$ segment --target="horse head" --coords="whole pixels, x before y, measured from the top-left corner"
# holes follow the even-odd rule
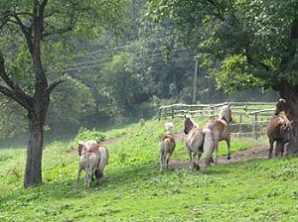
[[[173,133],[174,124],[172,122],[169,122],[165,123],[166,132],[170,134],[174,134]]]
[[[223,106],[220,113],[220,117],[218,118],[223,119],[224,119],[228,122],[231,122],[232,120],[232,116],[231,107],[230,109],[231,104],[230,104]]]
[[[194,128],[199,126],[195,123],[194,122],[190,117],[185,117],[184,126],[184,133],[187,134]]]
[[[279,99],[276,104],[276,108],[275,115],[279,115],[279,113],[283,111],[286,112],[287,108],[287,104],[285,99]]]

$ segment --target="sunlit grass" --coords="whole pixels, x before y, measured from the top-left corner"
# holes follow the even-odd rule
[[[187,169],[169,170],[161,174],[159,170],[159,138],[164,132],[164,121],[151,120],[146,122],[144,128],[137,123],[129,125],[125,128],[102,132],[105,136],[107,146],[110,152],[110,160],[105,172],[105,176],[99,188],[94,185],[89,189],[85,189],[82,178],[76,185],[77,170],[79,157],[76,150],[75,143],[55,142],[46,146],[43,155],[43,185],[26,189],[22,187],[26,152],[24,148],[0,149],[0,185],[1,189],[0,198],[0,221],[127,221],[262,221],[298,221],[296,201],[298,197],[297,181],[298,177],[298,163],[297,159],[250,160],[245,162],[221,165],[211,165],[208,175],[203,174],[199,171],[191,171]],[[183,119],[174,119],[177,146],[172,159],[187,160],[186,150],[183,140]],[[232,140],[231,151],[236,152],[250,148],[260,143],[267,143],[265,136],[257,140],[249,138],[239,138],[233,135]],[[225,142],[221,142],[219,147],[220,155],[225,156],[227,151]]]

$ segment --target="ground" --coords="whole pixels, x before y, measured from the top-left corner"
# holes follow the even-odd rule
[[[218,158],[218,163],[216,164],[228,164],[238,162],[242,162],[253,159],[267,159],[268,157],[268,148],[269,150],[268,144],[260,144],[248,150],[247,150],[234,153],[231,154],[231,159],[229,160],[224,157],[222,157]],[[169,164],[169,168],[172,169],[185,169],[189,167],[189,162],[184,160],[171,160]]]

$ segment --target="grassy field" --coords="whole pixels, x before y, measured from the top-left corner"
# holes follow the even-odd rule
[[[106,139],[106,144],[110,152],[110,160],[105,172],[105,176],[99,188],[94,185],[89,189],[84,187],[82,178],[77,186],[76,181],[79,157],[76,150],[77,139],[67,142],[52,142],[45,147],[43,158],[43,185],[26,189],[22,187],[26,153],[25,147],[14,147],[0,149],[0,208],[0,221],[18,222],[25,221],[60,221],[64,222],[79,221],[193,221],[285,221],[298,221],[298,170],[298,162],[296,158],[291,159],[253,160],[237,163],[211,166],[208,174],[203,174],[199,171],[191,171],[187,169],[171,169],[162,174],[159,170],[159,138],[164,132],[164,121],[150,120],[142,127],[138,124],[132,124],[126,127],[102,132]],[[264,143],[266,138],[260,140],[232,138],[232,152],[248,149],[259,143]],[[182,140],[179,140],[173,156],[175,160],[187,160],[186,150]],[[182,120],[174,120],[176,134],[180,134],[183,128]],[[220,155],[226,155],[226,145],[223,141],[220,145]]]

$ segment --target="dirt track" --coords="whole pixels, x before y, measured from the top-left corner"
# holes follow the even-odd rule
[[[227,164],[239,162],[244,162],[248,160],[255,159],[267,159],[268,157],[268,150],[269,148],[267,144],[260,144],[248,150],[247,150],[234,153],[231,154],[231,158],[232,159],[228,160],[224,157],[220,157],[218,160],[218,164]],[[169,164],[169,168],[174,169],[185,169],[189,167],[189,165],[188,161],[180,160],[171,160]]]

